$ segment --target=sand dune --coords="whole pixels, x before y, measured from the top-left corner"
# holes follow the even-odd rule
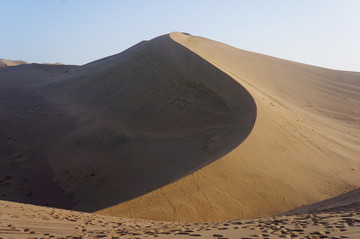
[[[254,98],[257,106],[257,120],[253,130],[244,143],[222,158],[187,177],[165,187],[138,198],[99,212],[104,214],[164,220],[197,221],[223,220],[241,217],[247,218],[273,215],[306,204],[318,201],[358,188],[360,184],[360,93],[360,73],[337,71],[297,63],[237,49],[230,46],[203,38],[179,33],[171,33],[172,39],[191,50],[231,76],[246,88]]]
[[[38,64],[36,63],[30,63],[25,61],[17,60],[1,59],[0,60],[0,68],[2,68],[10,66],[17,66],[27,64]],[[62,63],[58,62],[54,63],[42,63],[42,65],[63,65]]]
[[[0,68],[2,68],[10,66],[15,66],[25,64],[29,64],[28,62],[17,60],[16,60],[0,59]]]
[[[175,32],[136,45],[121,53],[81,66],[31,64],[0,69],[0,147],[0,199],[65,208],[125,217],[175,221],[209,221],[259,217],[278,214],[303,205],[319,201],[360,187],[360,73],[331,70],[297,63],[237,49],[224,44],[203,38]]]

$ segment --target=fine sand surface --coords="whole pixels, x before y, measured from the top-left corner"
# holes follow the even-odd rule
[[[167,221],[214,221],[271,216],[311,203],[319,201],[360,188],[360,73],[330,70],[288,61],[242,50],[208,39],[175,32],[149,41],[143,41],[123,52],[82,66],[27,64],[0,69],[0,199],[91,212],[116,216]]]
[[[331,70],[293,62],[246,51],[204,38],[178,33],[171,33],[171,38],[208,61],[240,83],[253,96],[257,106],[257,116],[256,123],[249,137],[233,151],[215,162],[180,180],[143,196],[99,212],[103,214],[149,219],[187,221],[209,221],[239,218],[249,218],[274,215],[294,208],[338,195],[360,187],[360,73]]]
[[[122,218],[85,213],[4,201],[0,201],[0,238],[6,239],[15,238],[98,238],[107,238],[111,239],[120,238],[203,238],[229,239],[264,238],[302,238],[311,239],[330,238],[334,239],[349,238],[358,239],[360,234],[360,194],[358,190],[339,198],[330,199],[339,203],[334,207],[333,203],[328,201],[320,202],[321,206],[312,205],[313,210],[320,209],[315,212],[290,213],[287,216],[283,215],[266,218],[235,220],[230,220],[218,222],[184,223],[167,222]],[[325,212],[320,207],[327,207]]]

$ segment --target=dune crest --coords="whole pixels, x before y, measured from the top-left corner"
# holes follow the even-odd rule
[[[150,219],[188,221],[209,221],[239,218],[249,218],[273,215],[307,204],[326,199],[360,187],[360,93],[360,73],[331,70],[293,62],[242,50],[204,38],[175,32],[169,35],[173,40],[197,54],[239,82],[253,96],[257,106],[257,119],[253,130],[247,139],[233,151],[211,164],[178,181],[135,199],[98,212],[103,214]]]

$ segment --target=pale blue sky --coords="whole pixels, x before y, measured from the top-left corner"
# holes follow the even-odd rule
[[[60,62],[68,64],[82,64],[123,51],[142,40],[147,40],[174,31],[181,31],[223,42],[239,48],[287,59],[330,68],[356,71],[360,71],[360,0],[232,0],[127,0],[0,0],[0,58],[18,59],[34,62]]]

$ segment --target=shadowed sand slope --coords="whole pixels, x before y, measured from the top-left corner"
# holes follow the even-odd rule
[[[135,199],[99,212],[105,214],[152,219],[190,221],[202,221],[257,217],[277,214],[300,206],[322,200],[360,187],[360,73],[331,70],[293,62],[237,49],[227,45],[207,39],[179,33],[172,33],[171,38],[203,58],[232,77],[247,89],[254,98],[257,106],[257,120],[252,132],[246,140],[230,153],[213,163],[176,182]]]
[[[0,195],[1,199],[89,211],[94,211],[120,203],[151,191],[183,177],[223,156],[236,147],[248,136],[254,124],[256,116],[256,105],[252,97],[238,82],[196,54],[171,39],[168,34],[149,41],[142,42],[119,54],[96,61],[83,66],[39,65],[35,64],[4,68],[0,72],[1,110],[0,137],[0,145],[2,149],[0,153]]]

